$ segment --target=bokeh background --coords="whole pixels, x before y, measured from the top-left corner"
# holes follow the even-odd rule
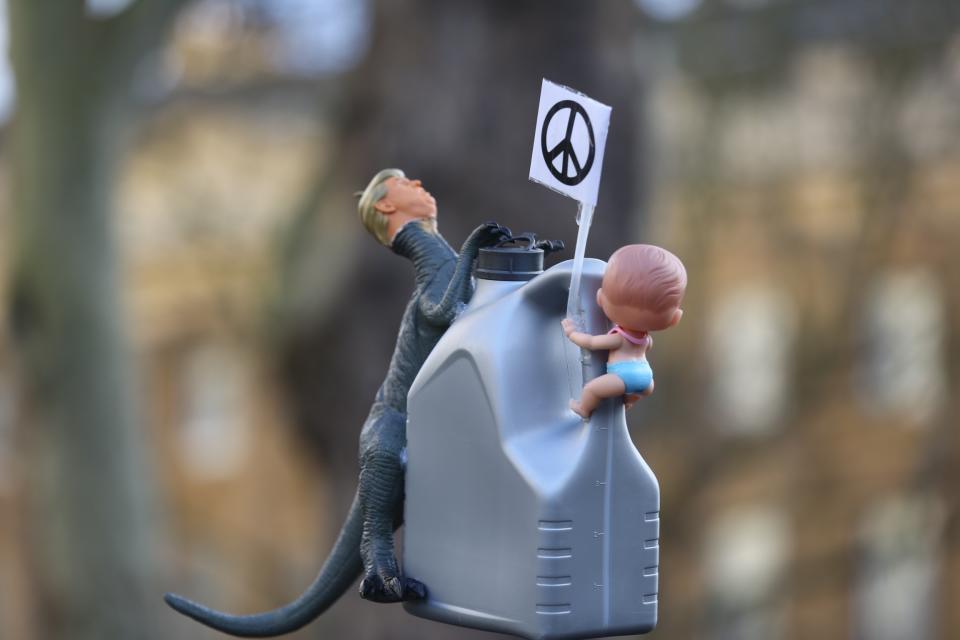
[[[441,230],[456,247],[477,223],[489,219],[575,244],[574,203],[526,181],[541,77],[574,87],[614,107],[589,255],[605,259],[620,244],[643,241],[664,245],[685,259],[690,278],[683,322],[656,343],[657,392],[629,414],[633,438],[661,481],[662,493],[660,638],[925,640],[960,638],[960,322],[960,5],[950,0],[640,0],[526,2],[446,0],[5,0],[0,11],[0,342],[0,639],[220,638],[164,608],[160,594],[172,589],[231,612],[254,612],[290,601],[310,582],[332,543],[356,486],[356,436],[387,366],[413,270],[362,231],[351,195],[379,168],[399,165],[439,198]],[[484,638],[492,635],[424,621],[349,594],[296,638]]]

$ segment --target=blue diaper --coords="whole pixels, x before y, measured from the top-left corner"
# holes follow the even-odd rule
[[[615,375],[623,381],[626,387],[625,394],[639,394],[646,390],[650,385],[653,379],[652,369],[646,360],[629,360],[607,364],[607,372]]]

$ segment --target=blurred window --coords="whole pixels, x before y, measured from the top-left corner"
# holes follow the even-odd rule
[[[748,10],[756,9],[764,7],[777,0],[726,0],[727,4],[737,9]]]
[[[696,10],[701,4],[703,0],[634,0],[636,5],[646,13],[657,20],[666,21],[675,21],[683,19]]]
[[[784,636],[784,613],[780,590],[785,577],[786,563],[790,547],[788,526],[784,513],[778,508],[763,506],[734,508],[709,524],[705,541],[705,581],[707,592],[708,625],[707,636],[719,640],[774,640]]]
[[[10,486],[10,462],[13,456],[13,435],[15,412],[15,397],[11,378],[6,370],[0,364],[0,491]]]
[[[88,14],[97,17],[106,18],[118,14],[129,6],[133,0],[86,0],[86,6]]]
[[[182,372],[182,411],[183,421],[180,442],[184,461],[192,474],[205,479],[223,478],[238,471],[250,451],[251,423],[248,377],[243,360],[235,351],[222,345],[206,344],[193,349],[186,355]]]
[[[15,90],[13,74],[9,56],[9,32],[6,0],[0,0],[0,124],[5,123],[9,118],[13,109],[15,98]]]
[[[877,413],[895,413],[915,424],[923,424],[935,416],[945,397],[945,369],[944,354],[945,312],[942,289],[933,274],[923,269],[894,271],[879,277],[867,295],[865,314],[865,359],[861,368],[861,397],[869,411]]]
[[[220,61],[227,68],[253,63],[249,71],[268,71],[307,76],[319,76],[344,72],[355,66],[368,50],[372,16],[368,0],[200,0],[192,5],[184,14],[179,26],[181,38],[192,43],[192,50],[212,62],[217,58],[216,51],[233,53]],[[236,57],[244,41],[258,43],[255,48],[247,51],[254,55],[239,61]]]
[[[897,122],[899,135],[905,148],[914,161],[921,162],[948,159],[956,153],[957,147],[955,140],[960,123],[956,106],[958,87],[950,81],[949,73],[941,69],[931,69],[917,75],[911,82],[911,87],[903,92]]]
[[[791,304],[781,293],[764,286],[753,286],[734,291],[723,299],[711,317],[708,333],[708,346],[713,413],[719,416],[722,428],[734,433],[753,434],[766,433],[778,426],[785,409],[788,395],[790,363],[795,322]]]
[[[865,518],[861,531],[861,560],[856,598],[855,638],[867,640],[922,640],[936,636],[935,626],[940,541],[943,529],[943,511],[940,504],[928,496],[888,499],[872,509]]]
[[[274,52],[274,60],[282,70],[309,75],[341,72],[352,68],[366,52],[369,38],[370,22],[368,3],[362,0],[260,0],[263,8],[274,20],[280,36]]]

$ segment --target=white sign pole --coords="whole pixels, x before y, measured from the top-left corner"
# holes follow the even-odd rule
[[[579,202],[577,221],[579,227],[566,314],[580,331],[585,329],[585,313],[580,299],[582,274],[587,241],[597,198],[611,110],[610,106],[604,105],[573,89],[552,83],[543,79],[529,175],[530,179]],[[589,351],[578,350],[581,367],[570,371],[571,395],[578,395],[589,360]]]
[[[580,202],[577,217],[578,231],[567,309],[567,317],[573,320],[575,325],[579,328],[584,328],[584,310],[580,302],[580,290],[585,250],[594,210],[594,206]]]
[[[585,330],[586,326],[584,310],[581,299],[580,292],[585,251],[594,210],[594,206],[580,202],[577,215],[578,233],[570,286],[566,316],[571,319],[578,330]],[[590,351],[583,348],[578,348],[580,368],[568,368],[568,378],[572,400],[580,397],[580,390],[587,380],[590,357]]]

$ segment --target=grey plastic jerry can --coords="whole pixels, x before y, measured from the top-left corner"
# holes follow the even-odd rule
[[[659,489],[657,480],[629,438],[622,401],[606,400],[586,423],[567,408],[570,398],[579,396],[583,367],[590,378],[603,373],[606,352],[593,353],[582,363],[580,349],[567,340],[559,323],[565,314],[572,264],[569,260],[542,273],[542,254],[531,258],[521,249],[492,249],[481,252],[476,295],[427,358],[409,393],[404,550],[404,572],[426,583],[428,599],[404,604],[416,616],[535,639],[586,638],[642,633],[653,629],[657,619],[659,535]],[[610,325],[594,301],[606,263],[587,259],[581,288],[589,333],[605,333]]]

